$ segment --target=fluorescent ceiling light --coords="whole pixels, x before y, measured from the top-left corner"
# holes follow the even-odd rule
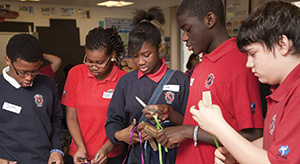
[[[19,0],[22,2],[30,1],[37,2],[42,1],[40,0]]]
[[[133,2],[119,1],[104,1],[106,2],[97,3],[98,6],[114,7],[121,7],[131,5],[135,3]]]
[[[300,1],[295,1],[297,2],[292,2],[293,4],[299,7],[300,7]]]

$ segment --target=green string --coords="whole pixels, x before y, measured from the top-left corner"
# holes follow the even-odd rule
[[[162,131],[163,129],[163,128],[160,124],[158,120],[156,115],[153,116],[153,117],[156,123],[156,126],[159,131]],[[162,154],[161,145],[162,144],[158,143],[159,154],[159,158],[160,164],[163,164],[162,159]],[[165,146],[164,149],[165,147],[165,152],[168,152],[168,150]]]
[[[219,148],[219,145],[217,140],[215,136],[213,134],[212,136],[214,141],[217,148]]]

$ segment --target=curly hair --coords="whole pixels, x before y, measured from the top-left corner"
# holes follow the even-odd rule
[[[6,47],[6,51],[7,57],[12,61],[10,62],[15,62],[17,59],[18,58],[23,60],[27,62],[35,62],[43,60],[43,57],[41,48],[38,39],[33,36],[29,34],[18,34],[16,35],[15,35],[11,38],[10,39]]]
[[[133,20],[134,27],[130,33],[129,35],[128,50],[129,54],[132,54],[133,52],[137,52],[142,46],[145,42],[150,43],[154,46],[158,52],[159,45],[161,42],[161,34],[159,29],[154,25],[150,22],[154,21],[157,23],[161,24],[161,25],[165,23],[164,14],[163,16],[162,10],[158,7],[152,7],[147,10],[149,11],[139,10],[135,10]]]
[[[94,50],[100,50],[98,49],[106,50],[105,52],[108,57],[112,52],[116,52],[115,60],[116,58],[116,65],[121,68],[122,68],[122,64],[121,63],[124,56],[125,50],[122,39],[118,33],[118,30],[114,27],[103,29],[105,28],[99,27],[97,27],[89,31],[88,35],[86,37],[86,46],[85,44],[86,49],[93,51]]]

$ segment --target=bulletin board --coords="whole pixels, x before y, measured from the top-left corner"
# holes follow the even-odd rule
[[[232,37],[234,37],[238,35],[239,31],[239,29],[242,23],[247,17],[249,13],[250,9],[250,0],[227,0],[225,1],[226,15],[226,26],[228,34]]]

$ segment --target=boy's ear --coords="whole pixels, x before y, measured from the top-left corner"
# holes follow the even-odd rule
[[[216,17],[214,13],[212,12],[208,12],[205,18],[205,23],[209,29],[213,27],[215,25],[216,21]]]
[[[5,61],[8,66],[12,65],[11,64],[11,61],[6,55],[5,57]]]
[[[288,39],[286,35],[281,35],[279,38],[279,44],[278,42],[279,46],[279,50],[282,55],[287,55],[289,52],[292,45],[292,42]]]
[[[158,47],[158,53],[160,54],[162,50],[162,44],[160,43]]]

